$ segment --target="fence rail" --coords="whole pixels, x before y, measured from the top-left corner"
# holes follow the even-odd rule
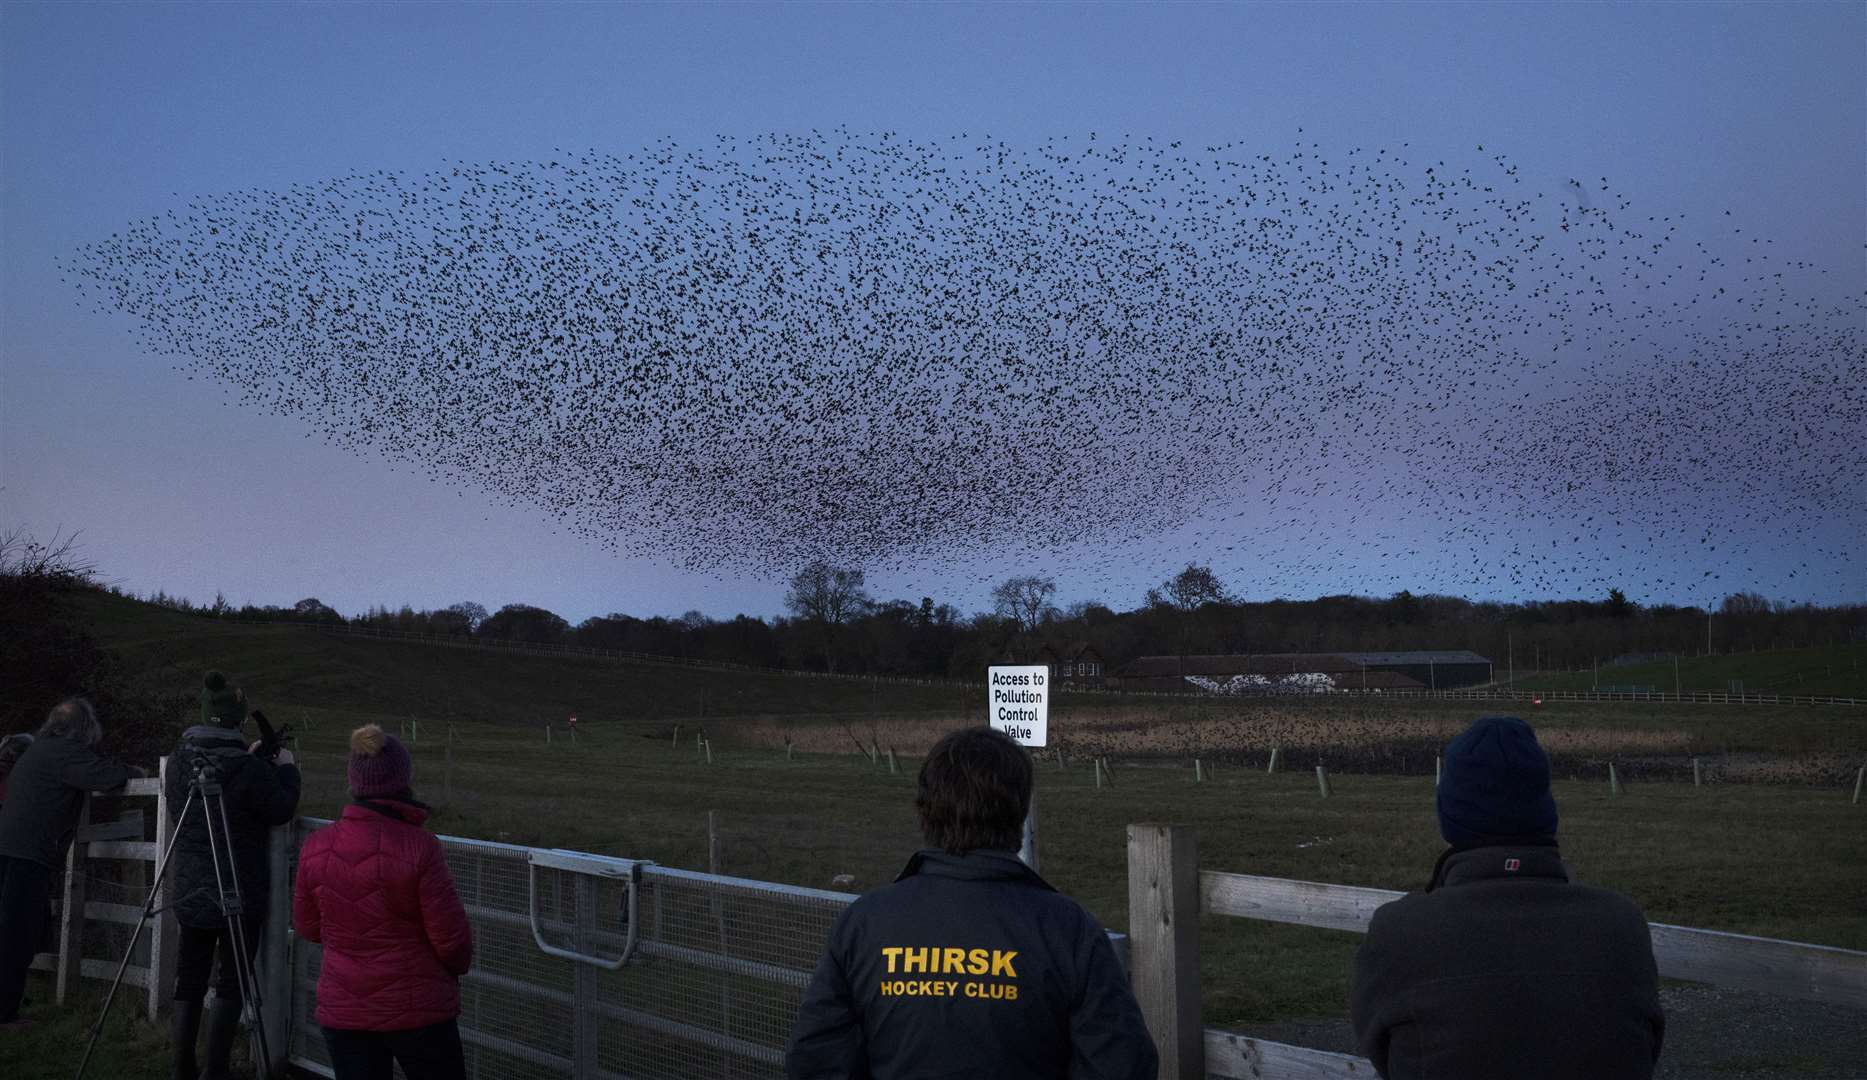
[[[1364,933],[1377,908],[1405,894],[1396,891],[1198,869],[1197,850],[1190,829],[1161,825],[1134,825],[1130,827],[1130,920],[1135,942],[1135,989],[1163,1055],[1162,1078],[1204,1076],[1277,1080],[1374,1076],[1371,1063],[1355,1056],[1273,1042],[1223,1030],[1199,1028],[1200,1003],[1197,979],[1187,980],[1184,973],[1198,968],[1197,935],[1168,938],[1139,931],[1138,927],[1196,924],[1201,913]],[[1659,975],[1867,1011],[1867,952],[1651,922],[1652,947]],[[1167,1036],[1199,1030],[1197,1042]]]

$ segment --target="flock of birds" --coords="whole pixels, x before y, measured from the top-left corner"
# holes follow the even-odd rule
[[[1023,553],[1067,554],[1089,578],[1121,573],[1148,544],[1246,575],[1254,593],[1345,564],[1392,558],[1395,588],[1487,582],[1514,592],[1625,584],[1628,553],[1678,544],[1644,591],[1678,594],[1717,582],[1734,591],[1764,554],[1795,549],[1811,592],[1858,585],[1867,441],[1867,329],[1859,282],[1836,283],[1724,220],[1714,238],[1674,215],[1644,213],[1603,177],[1533,183],[1507,156],[1484,151],[1454,164],[1400,150],[1297,143],[1284,153],[1090,134],[1025,149],[970,135],[934,142],[838,130],[486,163],[455,162],[419,175],[384,171],[196,199],[77,250],[63,271],[99,310],[130,315],[141,345],[338,444],[410,463],[439,480],[540,510],[608,549],[720,572],[786,576],[811,558],[874,569],[1003,564]]]

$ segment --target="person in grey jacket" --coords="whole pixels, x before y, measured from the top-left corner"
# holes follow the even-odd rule
[[[43,936],[51,879],[72,840],[86,793],[115,789],[146,772],[105,757],[95,749],[103,734],[93,706],[83,698],[71,698],[54,707],[36,736],[8,774],[4,805],[0,807],[0,1025],[16,1024],[25,984],[25,976]]]
[[[1556,848],[1557,815],[1548,759],[1527,722],[1511,717],[1484,717],[1451,741],[1445,751],[1436,800],[1441,832],[1448,844],[1426,888],[1377,908],[1354,964],[1350,1014],[1360,1049],[1386,1080],[1420,1077],[1529,1080],[1651,1078],[1665,1034],[1649,928],[1640,907],[1619,893],[1574,883]]]

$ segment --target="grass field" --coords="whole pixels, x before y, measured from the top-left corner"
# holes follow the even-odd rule
[[[1733,680],[1742,682],[1744,692],[1804,696],[1835,696],[1867,699],[1867,643],[1779,651],[1713,654],[1602,667],[1597,671],[1533,673],[1522,676],[1512,685],[1524,689],[1587,691],[1601,687],[1643,687],[1658,691],[1728,691]]]
[[[434,831],[636,857],[705,869],[707,811],[718,812],[725,873],[821,887],[848,873],[864,888],[888,881],[918,841],[911,804],[914,753],[938,732],[982,715],[962,691],[692,669],[344,638],[284,627],[225,626],[102,597],[85,598],[96,634],[126,658],[194,684],[204,666],[223,666],[270,714],[300,726],[306,814],[330,816],[344,805],[343,762],[349,729],[370,720],[394,730],[412,715],[423,719],[413,750],[418,793],[435,804]],[[1125,825],[1164,820],[1196,827],[1204,867],[1395,889],[1420,886],[1440,849],[1433,815],[1430,746],[1480,711],[1469,703],[1291,704],[1236,711],[1166,700],[1065,698],[1051,730],[1083,742],[1118,736],[1139,740],[1118,758],[1116,786],[1097,790],[1090,769],[1042,763],[1037,789],[1043,873],[1113,928],[1126,925]],[[1693,785],[1675,769],[1637,770],[1618,799],[1585,765],[1595,753],[1726,754],[1730,759],[1867,761],[1867,710],[1568,704],[1531,717],[1575,770],[1557,781],[1564,852],[1581,879],[1631,894],[1654,920],[1867,949],[1867,805],[1849,805],[1852,768],[1811,782]],[[1356,935],[1208,917],[1202,924],[1206,1020],[1225,1027],[1343,1013]],[[905,752],[900,776],[854,752],[850,733],[873,735]],[[1348,743],[1358,737],[1421,756],[1359,762]],[[1290,770],[1267,776],[1257,763],[1267,738],[1283,739]],[[547,745],[542,723],[576,710],[582,731],[573,745],[559,726]],[[44,1039],[75,1038],[89,1018],[49,1017]],[[1186,739],[1215,766],[1207,783],[1194,783]],[[1334,796],[1318,798],[1312,756],[1330,764]],[[129,1055],[100,1075],[157,1076]],[[692,743],[697,724],[714,740],[710,766]],[[781,748],[787,734],[798,744],[794,761]]]

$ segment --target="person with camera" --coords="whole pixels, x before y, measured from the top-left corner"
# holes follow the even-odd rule
[[[927,848],[913,855],[895,882],[853,901],[839,919],[803,997],[787,1049],[784,1068],[790,1080],[885,1080],[889,1078],[994,1077],[1004,1080],[1153,1080],[1158,1071],[1158,1053],[1107,934],[1094,918],[1017,858],[1035,779],[1029,753],[1001,731],[979,726],[947,734],[931,749],[919,773],[915,803]]]
[[[293,922],[299,937],[323,946],[316,992],[316,1014],[337,1080],[384,1080],[397,1063],[408,1080],[461,1080],[466,1066],[457,1021],[461,1009],[459,979],[471,969],[473,950],[472,929],[452,881],[441,842],[424,827],[429,808],[412,794],[412,759],[402,742],[372,723],[352,732],[346,775],[353,800],[336,822],[309,835],[302,846],[294,893]]]
[[[1575,882],[1557,847],[1558,810],[1552,791],[1550,762],[1530,725],[1516,717],[1481,717],[1448,744],[1435,794],[1440,831],[1447,844],[1426,887],[1376,908],[1355,959],[1349,1012],[1360,1049],[1382,1078],[1610,1078],[1640,1080],[1653,1076],[1666,1029],[1648,923],[1640,908],[1626,895]]]
[[[74,836],[86,793],[116,789],[132,778],[148,775],[144,770],[112,760],[96,751],[103,732],[94,708],[85,698],[70,698],[54,707],[8,773],[4,804],[0,804],[0,1030],[22,1023],[18,1016],[28,970],[44,936],[52,876]]]
[[[300,797],[301,777],[290,750],[280,747],[269,760],[262,742],[247,743],[240,732],[248,712],[244,695],[218,671],[209,671],[202,692],[202,723],[186,729],[167,766],[166,793],[170,814],[177,817],[170,899],[180,933],[173,1001],[174,1080],[196,1080],[196,1039],[216,954],[219,960],[214,1007],[208,1014],[205,1040],[206,1080],[225,1080],[243,1003],[238,966],[252,964],[269,902],[268,846],[270,829],[293,820]],[[223,899],[230,905],[237,882],[244,940],[234,941]],[[204,794],[206,784],[218,784],[221,795],[211,798]],[[226,834],[222,832],[221,809],[225,810]],[[231,951],[241,949],[243,962]]]

